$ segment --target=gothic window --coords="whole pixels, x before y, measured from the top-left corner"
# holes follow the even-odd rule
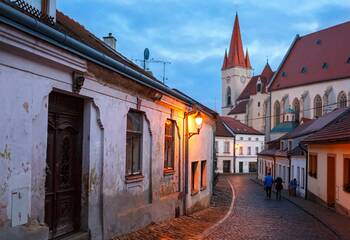
[[[345,108],[347,105],[347,97],[345,93],[345,91],[344,93],[343,91],[339,93],[337,103],[338,101],[338,108]]]
[[[126,146],[126,176],[137,175],[141,175],[141,167],[142,159],[141,155],[142,143],[142,132],[143,116],[141,112],[130,110],[127,115],[127,123]]]
[[[299,121],[300,113],[300,104],[298,99],[296,97],[293,102],[293,109],[295,112],[295,118],[297,122]]]
[[[318,95],[316,95],[314,99],[314,118],[318,118],[322,116],[322,98]]]
[[[280,118],[281,112],[280,105],[279,101],[276,101],[274,105],[274,120],[275,124],[273,125],[277,126],[280,122]]]
[[[164,147],[164,171],[174,170],[174,163],[175,143],[175,122],[172,120],[170,120],[168,119],[165,124],[165,137],[164,142],[165,140]]]
[[[228,86],[226,92],[227,100],[226,98],[227,102],[226,101],[227,105],[227,106],[231,106],[232,105],[231,96],[231,88],[229,87]]]

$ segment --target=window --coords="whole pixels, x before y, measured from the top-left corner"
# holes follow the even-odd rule
[[[281,113],[280,104],[277,100],[274,105],[274,113],[275,125],[276,127],[279,123],[280,125],[280,115]]]
[[[286,180],[286,168],[287,167],[283,166],[283,182],[287,181]]]
[[[296,97],[293,101],[293,109],[295,113],[295,118],[297,122],[299,122],[300,114],[300,103],[298,99]]]
[[[283,152],[284,148],[284,143],[285,142],[281,141],[281,149]]]
[[[294,165],[292,165],[291,168],[291,179],[294,179]]]
[[[301,168],[301,178],[299,183],[298,181],[298,183],[303,190],[305,186],[305,181],[304,183],[305,179],[304,181],[305,177],[304,178],[305,174],[305,169],[303,168]]]
[[[227,99],[227,103],[226,101],[227,105],[227,106],[231,106],[232,105],[231,96],[231,88],[229,87],[227,87],[226,93]]]
[[[248,150],[248,155],[251,155],[251,147],[249,145]]]
[[[322,116],[322,100],[320,96],[318,95],[316,95],[314,99],[314,118],[318,118]]]
[[[344,93],[343,91],[339,93],[338,98],[338,108],[345,108],[347,105],[347,97],[345,93],[345,91]]]
[[[259,147],[255,147],[256,156],[259,152]]]
[[[324,64],[323,62],[322,69],[328,69],[328,65],[326,62]]]
[[[201,190],[204,190],[206,187],[207,179],[206,177],[207,173],[207,169],[206,165],[207,161],[206,160],[202,160],[204,161],[201,161]]]
[[[248,137],[248,141],[251,141],[251,137]]]
[[[218,141],[215,141],[215,150],[217,154],[219,151]]]
[[[262,91],[262,86],[261,82],[258,82],[256,86],[257,92],[261,93],[260,92]]]
[[[239,155],[243,155],[243,148],[244,147],[240,146],[239,151]]]
[[[174,165],[175,145],[175,122],[172,120],[170,120],[168,119],[165,124],[165,130],[164,157],[164,169],[165,171],[174,170]]]
[[[256,141],[259,141],[259,138],[256,138]]]
[[[292,141],[289,141],[288,144],[288,150],[291,151],[292,149]]]
[[[243,140],[243,137],[240,137],[240,140]]]
[[[226,142],[228,141],[224,142],[224,153],[230,153],[230,147],[229,149],[230,145],[230,142]]]
[[[287,74],[284,70],[282,73],[282,77],[286,77],[287,75]]]
[[[307,71],[307,69],[304,65],[301,70],[301,73],[306,73]]]
[[[317,155],[315,154],[310,154],[309,159],[309,176],[316,178],[317,178]]]
[[[126,176],[137,175],[141,175],[141,163],[142,159],[141,155],[142,141],[142,132],[143,116],[141,112],[130,110],[127,115],[127,123],[126,146]]]
[[[297,183],[300,184],[301,178],[301,176],[300,167],[297,167]]]
[[[194,162],[192,162],[191,165],[191,193],[194,194],[198,192],[198,161]]]
[[[344,191],[349,192],[350,194],[350,157],[346,157],[348,158],[344,158],[344,164],[343,168],[344,174],[343,172],[344,184]]]

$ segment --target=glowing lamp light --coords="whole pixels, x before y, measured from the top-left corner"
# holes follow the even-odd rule
[[[197,127],[199,133],[200,128],[201,129],[203,121],[203,119],[199,112],[198,112],[196,116],[195,117],[195,122],[197,126]]]
[[[197,115],[194,116],[194,122],[196,126],[197,130],[196,132],[188,133],[188,138],[190,138],[195,135],[198,135],[200,132],[201,127],[202,129],[203,119],[200,113],[201,112],[196,112],[198,113],[192,113]]]

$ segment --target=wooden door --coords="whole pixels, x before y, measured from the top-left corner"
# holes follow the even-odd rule
[[[80,210],[81,188],[81,153],[83,100],[58,93],[51,93],[49,97],[48,132],[47,153],[46,179],[45,190],[45,221],[48,225],[50,230],[50,239],[54,239],[60,236],[74,232],[79,230],[80,226]]]
[[[239,162],[239,173],[243,173],[243,162]]]
[[[223,173],[230,173],[230,161],[226,160],[224,160],[223,163]]]
[[[335,179],[336,175],[335,162],[335,157],[333,156],[328,156],[327,161],[327,202],[329,206],[334,206],[336,198],[336,192]]]

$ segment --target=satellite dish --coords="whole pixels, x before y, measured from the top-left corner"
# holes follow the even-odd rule
[[[145,48],[144,53],[144,60],[149,60],[150,54],[150,52],[148,48]]]

